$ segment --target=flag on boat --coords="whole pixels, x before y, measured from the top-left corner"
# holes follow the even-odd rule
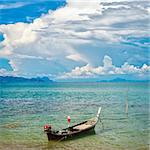
[[[69,125],[71,120],[70,116],[69,115],[67,118],[68,122]]]

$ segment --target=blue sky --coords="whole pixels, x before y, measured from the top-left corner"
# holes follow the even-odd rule
[[[121,0],[89,0],[88,3],[84,0],[31,0],[0,0],[0,75],[6,76],[7,75],[28,77],[45,76],[58,81],[87,80],[99,80],[112,79],[118,77],[127,79],[144,80],[148,79],[150,70],[149,55],[149,24],[150,8],[147,1]]]

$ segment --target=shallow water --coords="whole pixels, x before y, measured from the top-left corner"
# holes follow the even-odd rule
[[[41,149],[45,150],[49,149],[66,150],[100,150],[98,149],[107,150],[149,150],[149,94],[148,83],[54,83],[45,85],[43,84],[18,84],[1,85],[0,104],[0,149],[12,149],[35,150]],[[95,116],[96,113],[99,106],[102,106],[101,116],[104,126],[104,130],[100,121],[96,126],[94,135],[83,136],[77,139],[60,142],[48,142],[46,136],[43,132],[43,125],[47,124],[51,124],[53,128],[58,129],[63,128],[67,126],[67,116],[71,115],[71,124],[73,124]],[[128,96],[129,107],[128,116],[125,112],[125,102]]]

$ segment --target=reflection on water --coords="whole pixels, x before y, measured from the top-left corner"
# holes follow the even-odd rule
[[[101,149],[104,150],[122,150],[126,149],[131,150],[148,150],[149,124],[148,114],[149,104],[149,92],[147,83],[55,83],[57,84],[45,85],[21,84],[11,85],[2,85],[0,97],[0,149],[37,149],[72,150],[97,150]],[[52,125],[52,128],[58,129],[67,127],[67,116],[70,115],[72,125],[95,116],[96,113],[99,106],[102,106],[101,116],[104,126],[104,130],[101,123],[98,123],[95,129],[95,134],[91,134],[87,136],[82,136],[72,140],[66,140],[62,142],[48,141],[46,136],[43,132],[43,126],[48,123]],[[125,108],[126,92],[129,87],[128,98],[129,107],[128,112],[128,117],[125,113]]]

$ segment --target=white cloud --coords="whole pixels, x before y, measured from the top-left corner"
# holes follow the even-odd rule
[[[16,2],[12,3],[0,4],[0,9],[7,9],[18,8],[32,3],[30,2]]]
[[[126,61],[121,67],[117,67],[113,65],[111,57],[105,55],[103,61],[104,66],[93,67],[88,64],[84,66],[80,67],[77,67],[70,72],[66,73],[65,72],[62,76],[58,77],[58,79],[75,78],[97,77],[101,75],[107,75],[118,74],[116,75],[123,74],[138,74],[140,75],[150,73],[150,66],[149,66],[145,64],[140,68],[133,65],[129,65]]]
[[[19,3],[18,0],[14,0],[12,1],[6,1],[5,3],[1,4],[0,5],[0,9],[12,9],[21,7],[32,4],[37,3],[35,4],[46,1],[48,0],[44,0],[32,1],[23,1],[21,0]]]
[[[97,12],[101,11],[101,9],[100,0],[90,0],[86,1],[82,0],[75,0],[77,1],[73,0],[67,0],[68,4],[68,7],[76,9],[76,10],[78,13],[79,14],[86,14],[99,13]]]
[[[13,69],[14,72],[17,72],[18,70],[18,68],[16,62],[12,60],[10,60],[9,63]]]
[[[3,68],[1,68],[0,71],[0,75],[3,75],[6,71],[7,73],[7,70]]]
[[[137,2],[134,0],[129,0],[131,1],[127,0],[99,0],[102,2],[112,3],[113,2]]]
[[[15,71],[11,72],[13,71],[9,71],[3,68],[0,68],[0,76],[18,76],[18,73]]]
[[[77,54],[74,54],[66,56],[67,59],[73,60],[78,62],[79,61],[87,62],[88,61],[84,58],[80,56],[82,55]]]
[[[109,68],[112,67],[112,61],[111,57],[110,57],[106,55],[105,54],[103,61],[104,66],[105,68]]]
[[[111,58],[107,56],[104,60],[104,67],[100,67],[94,68],[90,66],[90,61],[88,63],[87,54],[82,51],[80,51],[77,49],[83,45],[89,46],[93,44],[98,41],[107,43],[111,43],[130,42],[126,37],[148,37],[149,29],[144,27],[147,25],[146,19],[147,21],[149,17],[147,13],[148,8],[145,5],[146,2],[136,2],[132,3],[132,1],[117,0],[118,3],[115,3],[116,7],[112,7],[114,0],[109,0],[105,1],[101,0],[91,0],[87,1],[79,0],[76,1],[72,0],[67,0],[68,4],[64,7],[56,10],[57,11],[49,11],[48,14],[42,15],[41,17],[34,20],[33,23],[18,23],[6,25],[0,25],[0,32],[4,33],[4,40],[1,42],[2,48],[0,51],[0,57],[4,57],[10,60],[10,63],[14,70],[19,70],[22,63],[22,59],[44,59],[53,61],[60,60],[60,61],[65,60],[75,61],[81,64],[84,62],[89,64],[89,65],[79,68],[77,67],[73,72],[81,75],[88,74],[86,75],[96,74],[103,74],[107,73],[112,74],[118,72],[125,73],[127,69],[133,70],[138,70],[138,68],[125,64],[122,67],[122,69],[118,68],[114,68],[111,62]],[[137,22],[142,24],[141,26],[137,25]],[[18,62],[16,58],[20,58]],[[143,10],[144,6],[147,9]],[[117,28],[114,26],[118,26]]]

